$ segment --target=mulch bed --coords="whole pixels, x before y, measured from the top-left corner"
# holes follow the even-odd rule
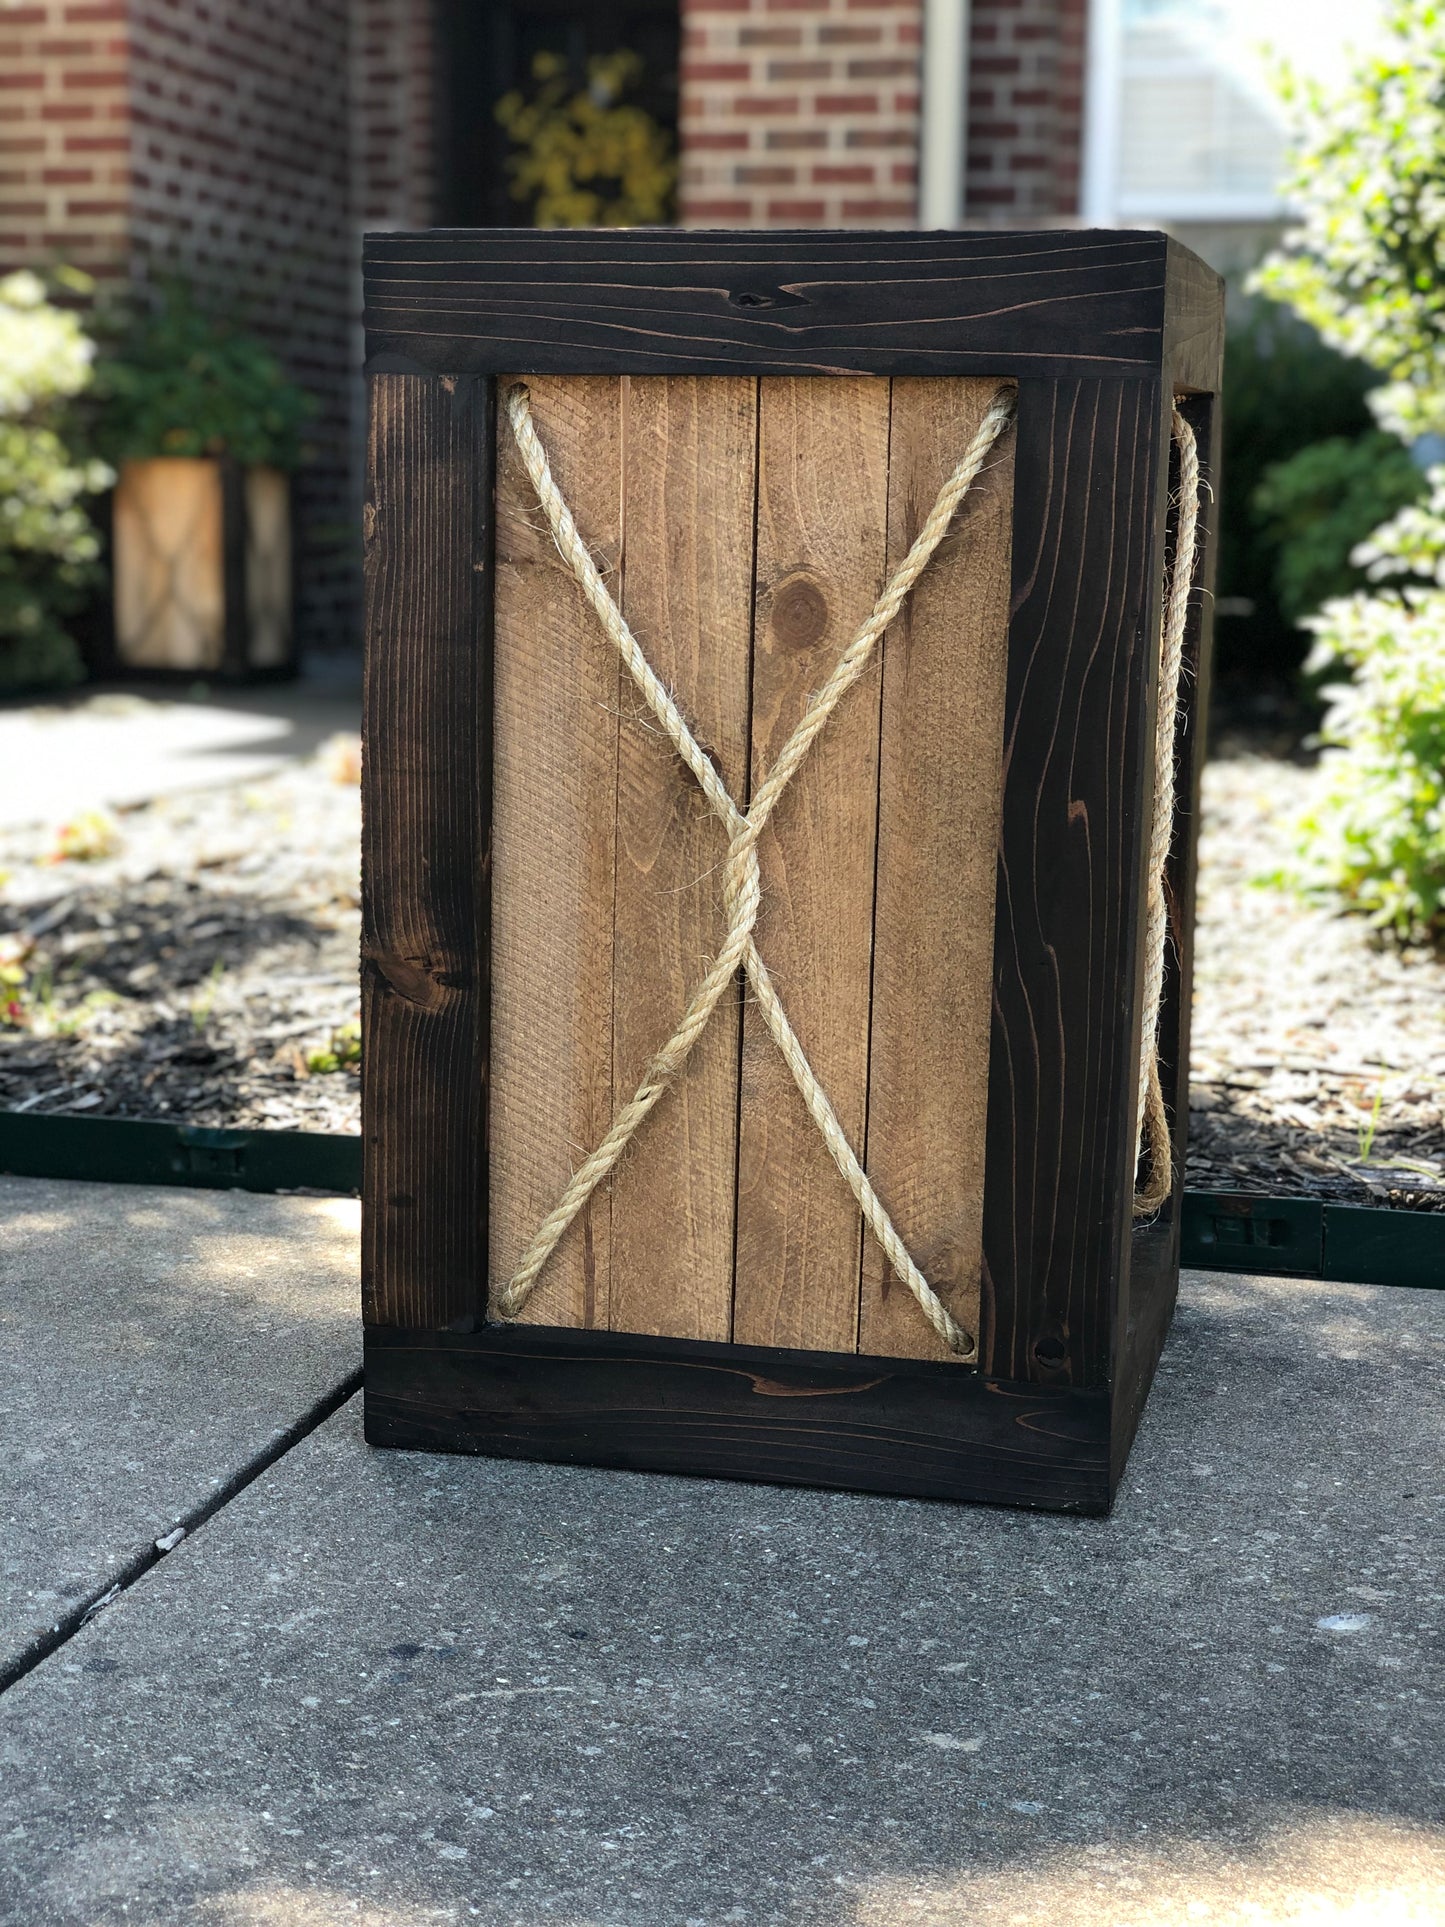
[[[312,1071],[307,1060],[345,1059],[347,1039],[335,1033],[358,1018],[359,866],[360,806],[351,757],[334,749],[310,763],[253,784],[186,794],[115,815],[115,852],[97,859],[53,861],[58,826],[0,834],[0,869],[6,873],[0,917],[25,974],[15,1023],[0,1028],[0,1104],[9,1109],[333,1132],[359,1130],[359,1078],[356,1067]]]
[[[1295,823],[1306,805],[1313,773],[1302,761],[1258,752],[1238,737],[1224,740],[1205,773],[1191,1070],[1191,1126],[1187,1179],[1191,1188],[1309,1196],[1359,1204],[1445,1210],[1445,962],[1429,950],[1403,950],[1376,937],[1362,919],[1303,903],[1293,891],[1265,880],[1291,865]]]
[[[357,1017],[359,799],[347,755],[335,750],[266,781],[171,798],[117,815],[115,851],[96,859],[55,861],[56,826],[0,835],[0,924],[23,954],[19,1023],[0,1027],[0,1106],[21,1110],[339,1132],[359,1130],[357,1067],[312,1068],[347,1054],[337,1032]],[[1285,888],[1259,881],[1289,862],[1292,830],[1312,779],[1303,763],[1226,740],[1206,772],[1189,1185],[1445,1210],[1445,966],[1435,954],[1381,945],[1360,921],[1306,905]]]

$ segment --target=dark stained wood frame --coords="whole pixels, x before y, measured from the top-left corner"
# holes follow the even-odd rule
[[[366,1426],[372,1442],[1094,1511],[1110,1505],[1172,1313],[1179,1249],[1179,1192],[1151,1226],[1135,1229],[1131,1214],[1146,862],[1159,633],[1171,494],[1170,409],[1177,395],[1201,438],[1206,477],[1217,467],[1223,316],[1219,278],[1174,241],[1153,233],[769,234],[485,230],[369,237],[365,277],[372,420],[366,522],[367,633],[363,971]],[[986,1171],[981,1368],[491,1324],[486,1321],[491,592],[494,377],[518,366],[537,373],[994,375],[1019,382],[1013,552]],[[1170,889],[1173,942],[1163,1032],[1182,1175],[1197,794],[1209,648],[1208,595],[1196,596]],[[1196,571],[1202,590],[1212,582],[1212,535]]]

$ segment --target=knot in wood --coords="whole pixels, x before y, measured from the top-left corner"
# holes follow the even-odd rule
[[[801,651],[813,647],[823,639],[829,626],[830,612],[827,598],[818,583],[809,576],[800,574],[784,581],[774,593],[770,619],[773,632],[785,647]]]

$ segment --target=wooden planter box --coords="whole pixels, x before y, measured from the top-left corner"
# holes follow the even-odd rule
[[[1207,687],[1207,594],[1194,595],[1181,720],[1161,1057],[1174,1131],[1175,1197],[1145,1223],[1133,1220],[1146,879],[1176,397],[1214,468],[1223,310],[1218,277],[1162,234],[539,233],[510,230],[371,237],[367,251],[370,429],[363,943],[366,1435],[377,1443],[1102,1511],[1116,1488],[1171,1315],[1178,1269],[1197,785]],[[841,1122],[922,1270],[978,1346],[969,1363],[948,1351],[883,1261],[748,993],[723,1001],[680,1078],[558,1246],[518,1322],[489,1309],[526,1243],[673,1027],[723,939],[726,832],[641,700],[553,544],[500,403],[518,376],[581,535],[740,808],[865,616],[1000,387],[1017,386],[1017,414],[862,681],[839,706],[762,839],[759,949]]]
[[[121,673],[211,675],[241,679],[288,674],[294,669],[294,601],[290,478],[283,470],[266,466],[243,467],[227,459],[166,457],[124,462],[119,473],[112,506],[113,668]]]

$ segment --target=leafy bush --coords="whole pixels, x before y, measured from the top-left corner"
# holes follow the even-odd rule
[[[153,304],[132,306],[105,323],[106,351],[97,365],[94,392],[99,405],[95,436],[102,453],[112,462],[161,456],[230,456],[240,463],[294,468],[301,460],[303,430],[314,409],[310,397],[287,377],[274,355],[256,340],[203,309],[183,283],[162,286]]]
[[[623,226],[661,223],[671,218],[677,173],[671,137],[646,110],[623,99],[641,78],[642,64],[637,54],[621,51],[588,60],[586,88],[575,90],[564,56],[541,52],[532,63],[537,86],[531,98],[512,90],[496,105],[496,116],[517,150],[507,161],[512,199],[530,205],[533,224],[540,227]]]
[[[1411,576],[1424,577],[1445,588],[1445,468],[1435,466],[1423,478],[1428,492],[1424,500],[1403,509],[1358,546],[1352,559],[1372,582],[1400,581]]]
[[[1442,156],[1445,152],[1445,9],[1434,0],[1395,0],[1386,13],[1383,51],[1362,63],[1347,84],[1335,93],[1287,76],[1285,94],[1295,113],[1295,134],[1284,196],[1303,217],[1259,273],[1256,284],[1274,299],[1288,303],[1332,345],[1386,374],[1389,383],[1371,398],[1381,424],[1406,437],[1445,432],[1445,226],[1442,222]]]
[[[1445,939],[1445,591],[1410,586],[1397,595],[1360,595],[1331,602],[1307,624],[1317,638],[1310,669],[1350,668],[1354,679],[1327,686],[1319,799],[1302,826],[1307,885],[1335,895],[1402,939]]]
[[[83,675],[79,652],[62,619],[76,611],[97,575],[99,539],[83,505],[85,496],[108,486],[113,476],[101,462],[76,459],[62,434],[64,404],[85,389],[91,377],[93,347],[76,316],[50,304],[40,278],[22,271],[0,279],[0,687],[71,683]]]
[[[1324,603],[1365,586],[1364,568],[1352,559],[1355,550],[1387,516],[1416,502],[1429,486],[1425,476],[1396,437],[1375,429],[1355,439],[1336,437],[1315,443],[1267,469],[1252,499],[1257,522],[1275,545],[1275,587],[1280,610],[1293,623],[1318,611]]]
[[[1292,307],[1334,346],[1368,363],[1389,378],[1369,399],[1381,426],[1407,437],[1445,430],[1445,9],[1435,0],[1394,0],[1385,17],[1386,43],[1336,94],[1292,82],[1297,121],[1287,197],[1304,217],[1257,277],[1262,290]],[[1400,938],[1445,938],[1445,588],[1414,586],[1331,601],[1307,624],[1317,639],[1309,670],[1348,669],[1353,678],[1327,687],[1319,800],[1303,827],[1310,879]],[[1441,582],[1445,543],[1445,471],[1430,476],[1431,500],[1406,506],[1354,552],[1351,560],[1377,582],[1414,575]]]
[[[1226,342],[1222,468],[1219,504],[1219,595],[1224,604],[1216,630],[1216,666],[1221,677],[1271,675],[1283,679],[1296,673],[1307,651],[1307,640],[1278,602],[1279,536],[1277,524],[1256,509],[1257,492],[1268,470],[1323,438],[1352,438],[1372,432],[1374,424],[1364,397],[1376,376],[1361,364],[1346,360],[1291,314],[1266,302],[1251,302],[1231,322]]]

